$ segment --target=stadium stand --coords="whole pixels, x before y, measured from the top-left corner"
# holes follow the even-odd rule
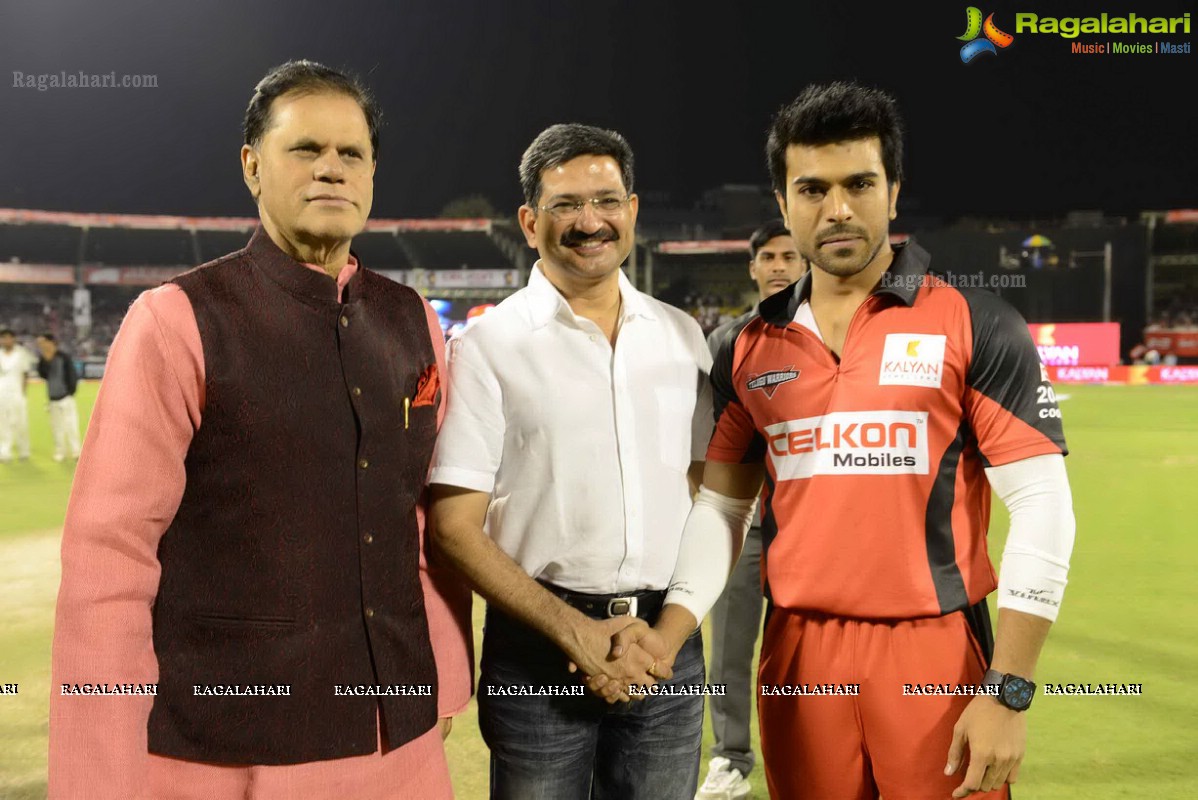
[[[484,268],[507,268],[512,265],[501,250],[484,232],[409,231],[400,234],[412,250],[415,262],[412,266],[428,269]]]
[[[96,227],[87,229],[83,262],[87,263],[117,266],[172,266],[189,267],[195,265],[198,255],[193,243],[191,233],[186,230],[170,229],[164,230]],[[75,263],[73,259],[64,263]]]
[[[252,228],[243,231],[231,230],[207,230],[201,229],[196,231],[199,248],[199,254],[198,263],[206,263],[245,247],[252,233]]]
[[[374,232],[366,231],[354,238],[352,248],[369,268],[380,270],[402,270],[409,269],[413,266],[395,234],[383,231]],[[444,234],[432,234],[438,236]]]
[[[744,252],[712,253],[688,255],[657,252],[652,254],[653,264],[652,276],[654,296],[686,311],[696,319],[706,334],[724,322],[734,318],[750,307],[755,300],[754,286],[747,273],[747,244]]]
[[[1198,210],[1144,212],[1138,220],[1080,215],[1054,221],[964,220],[909,232],[935,255],[934,268],[982,276],[987,280],[1018,275],[1028,282],[999,292],[1032,322],[1057,323],[1108,321],[1121,323],[1123,355],[1142,345],[1187,364],[1198,361]],[[50,329],[82,356],[102,357],[132,298],[176,272],[244,247],[257,220],[250,218],[206,218],[70,213],[0,208],[0,322],[27,336]],[[519,286],[535,257],[513,220],[379,219],[354,240],[354,248],[370,267],[391,272],[436,297],[473,303],[497,302]],[[638,286],[693,315],[707,331],[751,306],[755,293],[746,271],[747,243],[734,238],[738,229],[711,230],[698,224],[688,227],[692,237],[668,237],[642,225],[634,265],[627,270]],[[1033,269],[1004,254],[1018,254],[1021,242],[1034,232],[1055,242],[1055,258]],[[73,302],[76,284],[91,290],[91,331],[75,331]],[[1115,266],[1104,273],[1103,249]],[[472,277],[461,268],[488,270]],[[438,269],[454,273],[437,278]]]
[[[12,262],[54,264],[75,264],[78,260],[82,229],[65,225],[43,224],[32,224],[16,225],[0,224],[0,262]]]

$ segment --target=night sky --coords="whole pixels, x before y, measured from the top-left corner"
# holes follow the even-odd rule
[[[575,120],[617,128],[629,138],[637,157],[637,188],[653,203],[689,207],[703,190],[729,183],[765,183],[764,132],[774,111],[810,82],[850,77],[896,94],[908,127],[904,204],[910,211],[947,217],[986,215],[1026,218],[1088,208],[1118,213],[1197,206],[1198,55],[1079,55],[1058,35],[1017,34],[1011,47],[963,65],[959,55],[968,2],[858,3],[536,2],[514,0],[366,3],[5,0],[0,19],[0,206],[86,211],[243,215],[255,213],[239,174],[240,120],[254,84],[272,66],[291,58],[308,57],[359,73],[377,94],[386,113],[372,217],[432,216],[454,197],[481,192],[504,211],[520,204],[515,164],[531,138],[549,123]],[[1195,4],[1162,0],[1105,4],[1025,0],[978,6],[1006,32],[1015,33],[1015,12],[1055,16],[1136,13],[1142,16],[1194,16]],[[13,89],[13,73],[56,73],[60,71],[157,75],[157,89]],[[1077,41],[1195,42],[1196,18],[1188,35],[1080,36]]]

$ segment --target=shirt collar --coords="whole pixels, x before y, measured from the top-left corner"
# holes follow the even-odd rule
[[[560,316],[563,320],[574,321],[576,317],[563,296],[541,271],[541,261],[538,260],[530,271],[528,283],[528,299],[529,321],[533,329],[544,327],[554,318]],[[638,316],[650,320],[657,320],[656,314],[644,295],[634,288],[621,268],[618,272],[618,282],[623,304],[623,322]]]
[[[246,249],[254,264],[272,280],[294,295],[310,303],[325,304],[338,304],[345,288],[349,285],[351,297],[360,290],[361,282],[354,279],[362,272],[360,260],[351,252],[350,264],[343,268],[338,280],[334,280],[321,268],[298,262],[279,248],[260,224],[252,236]]]
[[[913,306],[922,283],[921,277],[928,273],[931,255],[915,242],[909,240],[903,244],[892,245],[895,255],[887,272],[892,278],[874,290],[871,295],[892,295],[907,306]],[[793,320],[800,305],[810,299],[812,272],[808,273],[788,289],[762,300],[757,309],[763,320],[776,326],[783,327]]]

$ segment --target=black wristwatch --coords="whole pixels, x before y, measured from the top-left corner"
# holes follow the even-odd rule
[[[1036,684],[1029,680],[1016,675],[1001,673],[990,668],[985,674],[982,681],[983,686],[999,686],[995,699],[1005,707],[1018,712],[1026,711],[1030,705],[1034,696]]]

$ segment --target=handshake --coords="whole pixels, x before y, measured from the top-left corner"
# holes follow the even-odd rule
[[[610,703],[644,699],[644,694],[628,692],[631,686],[650,686],[673,677],[672,665],[679,650],[699,623],[692,614],[681,606],[670,604],[664,607],[656,625],[652,627],[639,618],[622,616],[601,620],[586,618],[571,627],[561,646],[570,659],[569,671],[582,673],[589,690]]]

